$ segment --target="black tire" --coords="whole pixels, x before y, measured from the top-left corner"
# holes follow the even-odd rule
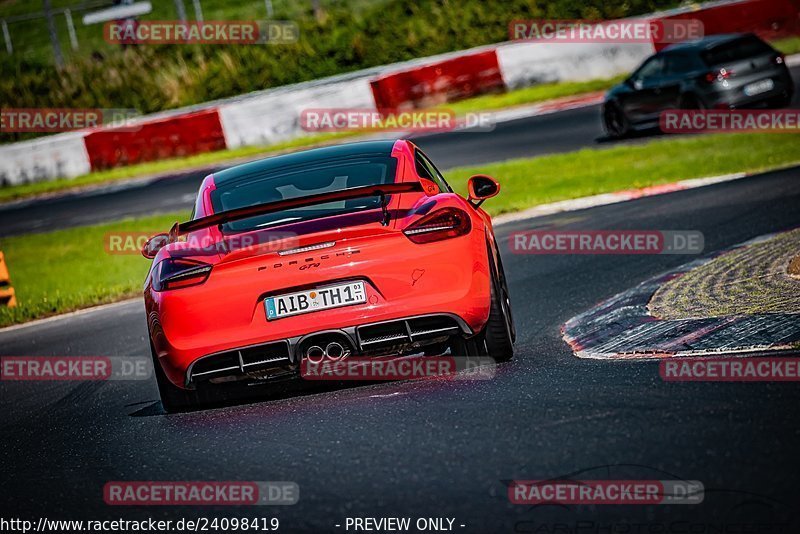
[[[479,334],[473,336],[470,338],[456,337],[450,340],[450,345],[451,355],[459,357],[468,357],[466,358],[487,356],[488,351],[487,351],[483,335]]]
[[[631,130],[630,121],[618,104],[610,102],[604,106],[603,113],[603,121],[605,130],[608,137],[614,139],[620,139],[629,135]]]
[[[513,345],[516,338],[516,331],[512,313],[509,294],[505,275],[499,251],[497,251],[497,268],[492,260],[491,249],[489,255],[492,279],[491,292],[491,304],[489,318],[481,336],[484,340],[487,353],[498,362],[507,361],[513,358],[514,350]]]
[[[198,408],[202,405],[197,391],[191,390],[185,390],[174,385],[167,377],[160,363],[151,342],[151,354],[153,361],[154,372],[161,400],[162,406],[165,412],[170,413],[189,410]]]
[[[494,248],[497,255],[497,261],[499,269],[498,276],[501,291],[505,295],[507,312],[509,317],[512,337],[512,343],[516,343],[516,328],[513,316],[510,299],[510,293],[508,289],[507,280],[502,260],[496,241],[493,240]]]

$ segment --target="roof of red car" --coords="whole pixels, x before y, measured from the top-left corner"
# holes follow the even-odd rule
[[[358,142],[311,149],[267,158],[260,160],[239,165],[214,173],[214,182],[218,185],[250,176],[289,167],[306,165],[313,162],[370,155],[390,156],[397,139]]]

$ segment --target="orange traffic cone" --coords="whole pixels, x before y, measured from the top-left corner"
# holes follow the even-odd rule
[[[11,284],[8,269],[2,252],[0,252],[0,305],[4,305],[8,307],[16,307],[17,303],[14,290]]]

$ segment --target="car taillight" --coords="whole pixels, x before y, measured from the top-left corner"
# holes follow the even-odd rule
[[[198,261],[176,258],[166,258],[157,265],[152,278],[152,286],[155,291],[162,291],[182,288],[201,284],[207,280],[213,266]]]
[[[444,208],[427,215],[408,227],[403,232],[412,242],[420,244],[443,240],[456,237],[467,234],[471,229],[471,222],[467,213],[457,208]]]
[[[733,75],[733,71],[723,68],[717,71],[709,72],[705,77],[706,82],[711,83],[718,81],[722,81],[729,78]]]

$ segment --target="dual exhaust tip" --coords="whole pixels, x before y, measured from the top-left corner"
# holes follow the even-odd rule
[[[337,342],[329,342],[324,348],[319,345],[312,345],[305,350],[304,356],[313,363],[318,363],[323,361],[323,359],[338,360],[348,355],[349,351],[341,344]]]

